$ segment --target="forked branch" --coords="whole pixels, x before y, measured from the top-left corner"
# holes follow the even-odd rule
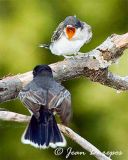
[[[54,76],[57,81],[63,81],[75,78],[82,76],[84,77],[88,77],[91,81],[98,82],[102,84],[118,90],[128,90],[128,78],[126,77],[121,77],[113,74],[108,71],[108,67],[113,63],[122,55],[124,50],[128,47],[128,33],[127,33],[123,35],[113,35],[109,37],[99,46],[95,49],[91,51],[88,53],[80,53],[72,58],[64,60],[65,61],[58,62],[50,65],[53,71]],[[0,80],[0,102],[2,102],[16,98],[19,92],[22,88],[22,87],[28,83],[32,80],[32,73],[31,71],[23,74],[19,74],[15,76],[9,76]]]

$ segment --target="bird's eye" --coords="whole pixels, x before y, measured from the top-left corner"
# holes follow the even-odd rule
[[[82,23],[79,21],[78,21],[75,26],[77,27],[75,28],[83,28]]]
[[[76,31],[76,28],[68,26],[66,28],[66,33],[68,37],[69,40],[72,39],[72,38],[74,35]]]

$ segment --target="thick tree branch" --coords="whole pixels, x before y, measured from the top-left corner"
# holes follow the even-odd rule
[[[63,125],[58,124],[60,130],[67,136],[73,140],[77,143],[83,148],[89,152],[90,154],[91,155],[95,157],[99,160],[112,160],[109,158],[100,151],[94,146],[86,140],[79,135],[69,128]],[[8,111],[0,111],[0,120],[10,121],[21,122],[29,122],[30,118],[30,116],[28,116],[12,112]]]
[[[72,57],[74,58],[67,59],[63,61],[55,63],[50,65],[53,71],[54,76],[56,80],[61,81],[63,81],[82,76],[88,77],[91,81],[98,82],[102,84],[118,90],[128,90],[128,79],[124,77],[117,76],[109,72],[108,71],[108,67],[113,63],[122,55],[124,50],[128,47],[128,33],[127,33],[123,35],[113,35],[109,37],[99,46],[95,49],[90,52],[85,54],[79,53],[79,55]],[[26,72],[28,73],[21,74],[14,76],[4,78],[0,80],[0,102],[2,102],[16,98],[20,90],[25,85],[32,80],[32,72]]]

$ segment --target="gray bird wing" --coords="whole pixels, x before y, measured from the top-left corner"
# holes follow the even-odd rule
[[[71,97],[70,93],[66,90],[63,96],[64,96],[64,98],[61,104],[58,106],[57,111],[57,112],[59,115],[63,124],[67,125],[69,122],[71,118],[72,113],[71,106]]]
[[[44,89],[39,87],[33,87],[33,84],[30,84],[32,85],[26,87],[19,93],[19,97],[22,102],[35,116],[38,120],[39,115],[39,111],[41,106],[46,106],[50,109],[54,111],[59,115],[61,120],[63,124],[67,125],[71,117],[71,96],[68,90],[67,90],[62,86],[58,83],[56,83],[56,82],[52,84],[52,87],[47,90]]]
[[[53,42],[57,40],[62,36],[64,29],[64,24],[65,23],[61,22],[54,32],[52,38],[51,37],[51,42]]]
[[[54,97],[52,98],[49,104],[49,108],[51,109],[55,109],[53,110],[56,111],[58,115],[59,115],[61,120],[63,124],[67,125],[69,122],[72,114],[71,107],[71,96],[69,91],[63,88],[63,90],[61,90],[56,96],[52,96]],[[52,95],[52,93],[49,94]]]
[[[38,88],[35,90],[30,89],[32,88],[25,88],[21,91],[20,92],[18,96],[22,102],[35,116],[37,119],[39,116],[39,111],[41,106],[46,106],[46,101],[47,91],[42,89],[43,88]]]

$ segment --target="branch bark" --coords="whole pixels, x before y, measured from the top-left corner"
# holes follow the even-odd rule
[[[83,148],[89,152],[90,154],[91,155],[95,157],[99,160],[112,160],[104,154],[89,142],[85,139],[83,138],[79,135],[69,128],[63,125],[58,124],[58,126],[61,131],[62,132],[68,137],[75,141],[78,144]],[[30,120],[30,116],[23,115],[18,113],[7,111],[0,111],[0,120],[10,121],[21,122],[29,122]]]
[[[72,58],[64,60],[65,61],[58,62],[50,65],[53,71],[54,76],[57,81],[63,81],[75,78],[82,76],[84,77],[88,77],[91,81],[98,82],[102,84],[118,90],[122,90],[124,91],[128,90],[128,78],[126,77],[122,77],[115,75],[108,71],[108,67],[113,63],[122,55],[124,50],[128,47],[128,33],[121,35],[113,35],[109,37],[99,46],[93,50],[87,53],[80,53]],[[24,86],[32,80],[32,73],[31,71],[23,74],[19,74],[15,76],[7,77],[0,80],[0,102],[2,102],[16,98],[19,92],[22,88]]]

